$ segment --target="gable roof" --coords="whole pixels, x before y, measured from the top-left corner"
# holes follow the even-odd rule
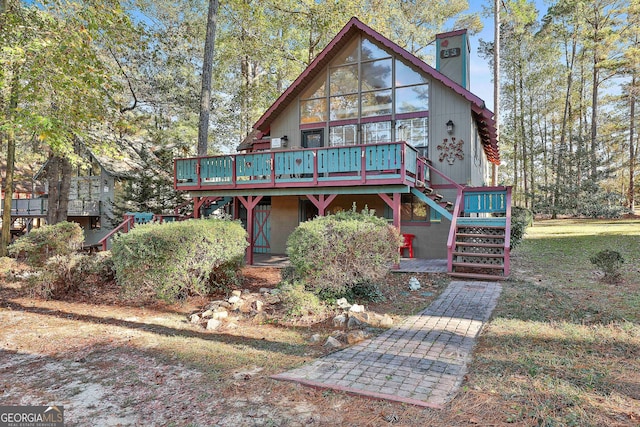
[[[476,122],[485,152],[489,161],[495,164],[499,164],[500,160],[495,123],[492,112],[486,108],[484,101],[460,85],[436,70],[414,55],[404,49],[353,17],[336,36],[260,118],[255,124],[253,128],[264,133],[268,133],[271,123],[329,63],[337,52],[341,49],[358,33],[362,33],[372,40],[383,46],[435,80],[440,82],[470,102],[473,115]],[[246,139],[237,149],[246,149],[250,147],[251,142]]]
[[[109,133],[93,133],[89,132],[83,137],[84,141],[81,151],[86,158],[92,158],[104,169],[107,174],[116,178],[127,179],[137,179],[142,174],[148,173],[170,177],[165,169],[158,166],[158,160],[149,142],[140,137],[119,137]],[[49,158],[34,176],[34,180],[39,180],[44,173],[49,162]],[[99,147],[101,142],[109,142],[109,148],[105,150],[99,149],[93,149],[89,147]],[[146,162],[143,156],[147,158]]]

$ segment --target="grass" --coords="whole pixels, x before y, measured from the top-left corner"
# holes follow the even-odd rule
[[[504,283],[501,299],[475,353],[465,390],[453,407],[470,400],[482,400],[481,410],[486,411],[483,422],[510,423],[521,425],[611,426],[640,424],[640,285],[640,221],[561,220],[540,222],[528,230],[525,241],[513,253],[513,280]],[[622,270],[623,281],[616,284],[605,284],[588,257],[604,249],[618,250],[626,260]]]
[[[195,418],[198,409],[222,418],[221,425],[287,425],[288,421],[307,422],[309,408],[324,417],[324,425],[388,425],[393,419],[396,425],[640,426],[640,220],[603,221],[587,220],[538,221],[528,232],[523,243],[512,252],[512,276],[503,285],[502,297],[479,340],[459,395],[441,411],[358,398],[327,390],[317,390],[270,380],[268,376],[298,366],[327,352],[320,344],[309,344],[310,329],[269,324],[245,325],[236,331],[213,333],[192,327],[185,318],[190,309],[155,311],[151,308],[32,300],[15,296],[12,288],[5,288],[6,301],[0,307],[2,351],[49,355],[55,366],[66,366],[59,374],[75,377],[76,361],[85,359],[100,384],[125,393],[121,405],[139,410],[152,407],[145,402],[164,388],[170,394],[160,396],[177,407],[174,417],[164,420],[166,425],[186,425],[190,420],[179,421],[179,402],[189,402],[188,416]],[[417,275],[424,288],[417,293],[406,290],[410,275],[395,273],[382,288],[387,300],[372,307],[401,318],[427,306],[448,283],[448,277]],[[605,248],[619,251],[624,258],[621,283],[606,284],[588,257]],[[257,366],[265,369],[249,379],[234,379],[234,373],[250,371]],[[157,383],[153,374],[156,370],[180,383]],[[192,387],[174,388],[184,380]],[[266,407],[272,412],[262,415],[261,409]]]

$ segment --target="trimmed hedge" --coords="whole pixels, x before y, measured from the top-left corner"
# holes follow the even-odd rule
[[[194,294],[203,295],[211,293],[215,287],[227,286],[238,280],[238,270],[242,266],[247,245],[247,235],[240,222],[218,219],[204,219],[160,224],[149,224],[137,226],[128,233],[117,236],[114,240],[111,251],[117,281],[128,298],[144,298],[153,297],[172,302]]]
[[[399,261],[399,249],[401,242],[401,237],[397,229],[387,223],[385,219],[376,217],[366,209],[361,214],[352,210],[314,219],[300,224],[289,237],[287,243],[287,253],[296,278],[304,281],[309,289],[320,295],[328,296],[343,294],[363,282],[376,282],[386,275],[392,265]]]
[[[50,257],[57,256],[66,256],[80,249],[84,240],[84,234],[78,223],[64,221],[53,225],[47,225],[37,228],[35,228],[25,235],[17,239],[14,243],[9,246],[9,254],[18,258],[24,256],[27,264],[33,267],[42,267]]]

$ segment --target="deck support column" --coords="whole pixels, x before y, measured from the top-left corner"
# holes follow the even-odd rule
[[[315,205],[318,210],[318,216],[325,216],[326,212],[326,209],[335,198],[338,195],[334,194],[328,195],[320,194],[317,198],[313,195],[309,194],[305,196]]]
[[[401,193],[393,193],[391,198],[390,196],[384,193],[378,193],[379,197],[392,209],[393,213],[393,224],[400,232],[401,222]]]
[[[196,196],[193,200],[194,206],[193,214],[193,218],[196,219],[200,218],[200,208],[202,204],[202,198]]]
[[[254,237],[254,210],[256,205],[262,200],[263,196],[247,196],[246,198],[243,196],[237,196],[237,199],[240,201],[247,211],[247,230],[249,245],[246,252],[246,261],[248,265],[253,265]]]

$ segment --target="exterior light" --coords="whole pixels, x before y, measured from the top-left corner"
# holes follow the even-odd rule
[[[454,128],[455,126],[452,120],[449,120],[446,124],[447,133],[450,134],[450,135],[454,133]]]

